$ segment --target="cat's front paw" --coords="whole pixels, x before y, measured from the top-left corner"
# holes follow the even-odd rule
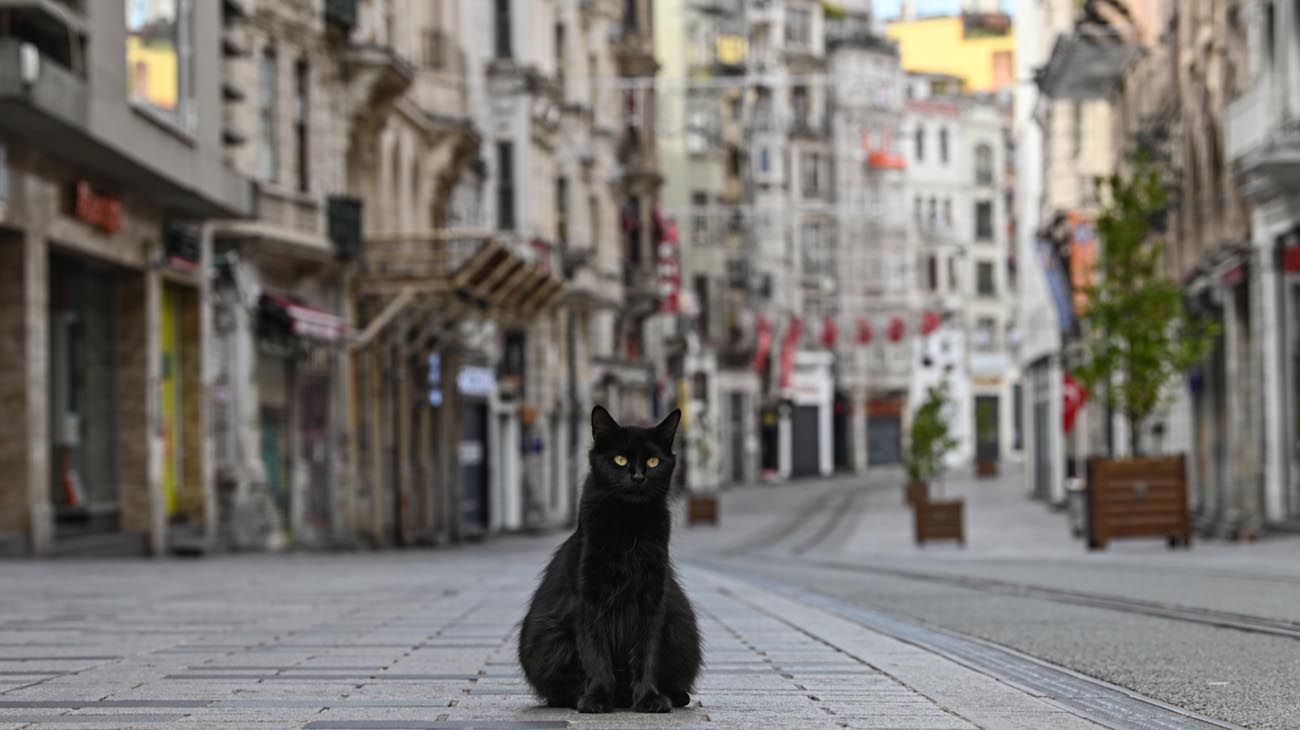
[[[633,711],[647,713],[666,713],[671,711],[672,705],[670,699],[652,688],[643,690],[639,689],[633,703]]]
[[[578,699],[576,707],[580,713],[600,714],[612,712],[612,703],[609,697],[608,693],[596,692],[588,692]]]

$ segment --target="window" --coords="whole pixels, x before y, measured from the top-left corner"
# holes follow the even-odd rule
[[[593,251],[599,251],[602,232],[602,224],[600,202],[598,196],[594,195],[590,195],[588,199],[589,223],[590,228],[589,237],[591,247]]]
[[[693,281],[693,287],[699,309],[697,321],[700,336],[706,339],[710,336],[709,325],[709,289],[707,276],[696,274]]]
[[[938,290],[939,286],[938,260],[936,256],[932,254],[928,256],[926,264],[927,276],[927,287],[929,291],[933,292]]]
[[[733,145],[727,147],[727,171],[729,176],[734,177],[740,177],[742,173],[742,155],[740,149]]]
[[[764,147],[759,149],[759,171],[765,173],[770,172],[770,152],[768,148]]]
[[[555,182],[556,237],[557,242],[563,244],[569,241],[568,219],[568,206],[569,186],[567,177],[559,176]]]
[[[565,92],[566,66],[566,26],[562,23],[556,23],[554,29],[554,57],[556,80],[563,100],[566,96]]]
[[[993,205],[991,201],[978,201],[975,207],[975,240],[980,241],[991,241],[993,237]]]
[[[987,186],[993,185],[994,181],[993,160],[993,154],[991,146],[987,144],[982,143],[975,148],[975,167],[976,185]]]
[[[943,220],[945,226],[951,227],[953,223],[953,210],[952,201],[950,198],[946,198],[943,202]]]
[[[1083,139],[1083,102],[1076,101],[1073,105],[1072,134],[1072,156],[1076,158],[1080,157],[1082,151]]]
[[[949,290],[954,293],[959,292],[959,282],[957,268],[957,262],[955,258],[947,258],[947,265]]]
[[[931,196],[928,201],[928,214],[927,219],[929,226],[933,227],[937,224],[938,216],[937,202],[935,197]]]
[[[985,261],[979,261],[977,264],[977,294],[982,297],[996,297],[995,271],[993,262]]]
[[[997,328],[996,321],[991,318],[981,318],[977,320],[974,335],[974,346],[977,351],[987,352],[997,350]]]
[[[709,243],[709,226],[708,193],[696,190],[692,195],[692,210],[691,235],[693,244],[704,244]]]
[[[939,132],[939,155],[941,164],[947,164],[949,161],[949,134],[947,128],[942,128]]]
[[[296,173],[298,190],[305,193],[310,191],[309,168],[310,153],[309,144],[309,124],[310,120],[309,107],[310,69],[305,59],[300,59],[295,65],[294,132],[296,154]]]
[[[278,85],[277,81],[278,67],[276,52],[273,48],[269,47],[264,50],[259,63],[259,86],[258,109],[259,133],[259,176],[265,181],[274,181],[278,180],[279,160],[278,136],[276,127],[277,117]]]
[[[495,25],[494,30],[495,56],[500,59],[508,59],[513,56],[512,43],[511,10],[511,0],[495,0]]]
[[[821,165],[820,154],[813,152],[804,152],[801,158],[802,188],[805,198],[815,198],[820,196]]]
[[[504,141],[497,144],[497,227],[502,230],[515,230],[515,213],[513,161],[513,146],[511,142]]]
[[[920,162],[924,161],[924,129],[919,123],[914,132],[915,154],[916,161]]]
[[[623,12],[623,24],[625,31],[632,33],[637,32],[639,25],[638,0],[625,0]]]
[[[126,62],[128,74],[130,99],[135,104],[170,121],[187,130],[192,126],[192,110],[190,102],[192,95],[191,0],[125,0],[126,22]]]
[[[808,87],[801,85],[797,85],[792,88],[791,93],[791,102],[794,118],[794,125],[798,128],[805,128],[809,127],[811,122],[810,115],[811,110]]]
[[[920,224],[923,219],[923,202],[921,196],[914,196],[914,218],[916,223]]]
[[[807,9],[789,8],[786,13],[785,36],[786,42],[791,45],[807,47],[810,43],[811,36],[810,27],[810,13]]]

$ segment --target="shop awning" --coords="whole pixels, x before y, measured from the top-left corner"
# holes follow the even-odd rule
[[[310,306],[291,297],[272,293],[262,293],[259,306],[265,315],[281,323],[288,332],[298,337],[330,343],[338,342],[346,335],[347,327],[343,319],[333,314]]]

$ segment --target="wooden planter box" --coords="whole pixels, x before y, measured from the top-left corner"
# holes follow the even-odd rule
[[[928,501],[928,486],[926,482],[910,482],[904,486],[904,504],[910,506],[914,506],[920,502]]]
[[[1110,540],[1117,538],[1144,537],[1165,537],[1171,548],[1179,545],[1188,546],[1192,537],[1187,502],[1185,456],[1177,455],[1171,457],[1115,460],[1095,458],[1088,461],[1086,537],[1089,549],[1104,549]]]
[[[998,462],[995,460],[978,460],[976,463],[976,475],[981,478],[991,478],[998,476]]]
[[[964,546],[964,504],[962,500],[954,500],[933,502],[926,499],[914,505],[914,524],[915,540],[918,545],[937,540],[954,540]]]
[[[710,495],[690,495],[688,503],[688,524],[692,525],[705,522],[716,526],[718,521],[718,500],[716,496]]]

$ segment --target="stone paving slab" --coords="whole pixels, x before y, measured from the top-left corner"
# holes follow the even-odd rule
[[[28,564],[0,563],[0,728],[315,728],[320,730],[613,728],[839,727],[960,729],[1014,727],[1082,728],[1095,726],[1059,708],[935,655],[876,633],[808,605],[704,568],[683,569],[706,641],[706,665],[691,706],[663,716],[622,712],[598,717],[542,707],[527,687],[515,661],[518,620],[554,537],[457,550],[320,557],[237,557],[182,564],[165,561],[50,562],[33,572]]]

